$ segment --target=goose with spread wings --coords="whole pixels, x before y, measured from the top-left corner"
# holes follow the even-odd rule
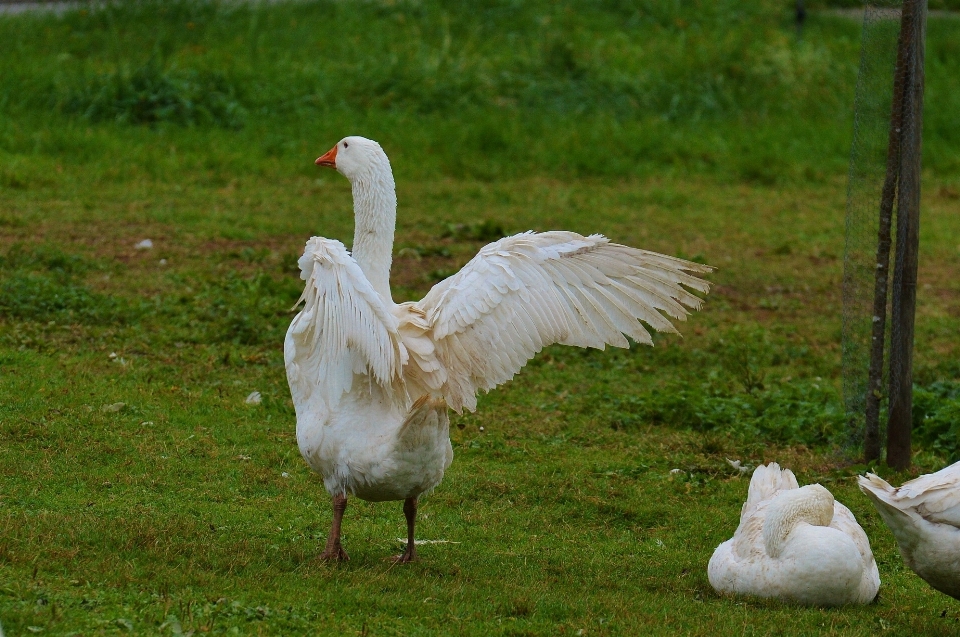
[[[693,292],[708,293],[709,284],[693,275],[712,271],[708,266],[617,244],[600,235],[583,236],[573,232],[526,232],[486,245],[459,273],[437,284],[420,302],[393,303],[389,283],[397,203],[391,166],[379,143],[360,137],[345,137],[315,163],[334,168],[352,183],[356,233],[351,253],[337,240],[311,237],[298,264],[306,287],[300,300],[304,305],[290,325],[284,343],[285,366],[296,412],[298,445],[305,461],[322,476],[333,503],[333,522],[321,559],[348,560],[340,539],[341,522],[349,496],[371,501],[402,500],[408,533],[406,549],[396,560],[406,563],[417,558],[414,531],[418,497],[438,486],[454,455],[449,436],[448,410],[476,410],[478,390],[489,390],[511,379],[542,348],[557,343],[582,347],[629,346],[629,340],[652,345],[651,336],[640,320],[657,331],[677,333],[670,319],[682,320],[702,302]]]

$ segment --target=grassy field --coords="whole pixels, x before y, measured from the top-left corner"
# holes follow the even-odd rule
[[[855,485],[855,451],[845,445],[839,353],[844,207],[860,25],[846,18],[814,12],[799,42],[786,4],[767,1],[524,3],[329,2],[267,5],[172,2],[0,19],[0,621],[7,635],[132,634],[585,635],[680,634],[956,634],[960,604],[931,590],[904,566],[891,536]],[[318,560],[330,519],[328,496],[298,454],[280,347],[300,286],[295,263],[305,240],[314,233],[350,242],[353,221],[348,183],[312,161],[347,133],[379,139],[394,163],[400,205],[393,277],[395,299],[416,299],[500,233],[563,228],[717,265],[705,309],[681,327],[684,337],[656,338],[656,347],[602,352],[550,347],[509,384],[481,399],[478,413],[456,418],[451,432],[456,458],[442,485],[422,503],[418,537],[429,541],[416,564],[396,568],[382,559],[400,550],[404,526],[399,503],[350,502],[343,529],[351,562],[333,567]],[[883,582],[878,602],[867,607],[826,610],[719,597],[706,582],[708,556],[734,532],[748,482],[725,459],[789,465],[804,483],[820,481],[853,510],[871,539]],[[929,25],[924,191],[917,342],[918,450],[912,475],[939,468],[958,455],[955,414],[960,416],[960,119],[960,18],[937,17]],[[262,405],[244,404],[252,391],[262,392]]]

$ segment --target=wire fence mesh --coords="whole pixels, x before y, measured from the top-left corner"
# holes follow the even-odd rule
[[[919,242],[922,120],[924,95],[924,56],[927,0],[906,0],[904,4],[894,93],[896,101],[898,83],[903,86],[899,138],[896,251],[891,300],[890,374],[887,434],[887,464],[894,468],[906,469],[911,463],[912,395],[912,370]]]
[[[844,399],[848,417],[848,452],[855,453],[863,449],[872,337],[876,321],[886,321],[887,309],[879,317],[874,311],[881,201],[887,176],[887,154],[890,137],[890,117],[896,68],[901,1],[867,3],[864,10],[860,65],[856,89],[854,129],[849,171],[843,287],[842,364]]]
[[[884,432],[888,433],[888,464],[902,469],[910,465],[910,431],[912,427],[912,363],[919,233],[920,165],[924,75],[923,71],[927,0],[906,0],[899,2],[878,2],[866,6],[864,14],[861,61],[856,92],[854,137],[851,152],[847,208],[843,293],[843,380],[849,427],[849,448],[861,448],[866,461],[880,460]],[[880,426],[883,399],[888,399],[888,427]],[[884,383],[884,350],[889,350],[889,385]],[[896,241],[891,257],[891,232],[896,207]],[[891,258],[894,262],[892,295],[888,294],[890,283]],[[889,348],[885,329],[890,316]]]

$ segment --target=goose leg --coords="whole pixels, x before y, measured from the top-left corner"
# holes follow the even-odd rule
[[[416,496],[404,500],[403,509],[407,523],[408,535],[407,547],[404,553],[394,558],[397,563],[408,563],[417,560],[415,541],[414,537],[415,521],[418,501]]]
[[[330,561],[348,561],[349,557],[341,545],[340,541],[341,523],[347,504],[347,497],[344,495],[337,495],[332,497],[333,513],[333,519],[330,532],[328,536],[325,549],[319,559]]]

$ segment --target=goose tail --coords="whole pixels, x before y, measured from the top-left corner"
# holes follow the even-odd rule
[[[756,468],[752,476],[747,497],[742,513],[746,514],[754,510],[761,502],[772,499],[778,491],[800,488],[796,478],[792,471],[788,469],[782,469],[776,462],[765,465],[761,465]]]
[[[875,474],[869,473],[864,476],[858,476],[858,484],[862,492],[869,497],[874,504],[878,512],[897,540],[902,550],[910,548],[917,540],[916,526],[918,522],[910,510],[902,508],[900,504],[895,501],[896,490],[887,482]]]
[[[904,506],[897,501],[897,490],[884,480],[871,472],[863,476],[858,476],[858,483],[860,490],[871,499],[886,521],[888,515],[907,515]]]
[[[858,484],[861,491],[870,497],[874,502],[881,501],[889,506],[894,506],[890,498],[895,490],[890,484],[878,476],[872,473],[867,473],[866,475],[858,476]]]
[[[397,441],[400,449],[404,451],[411,451],[423,448],[433,448],[435,444],[434,438],[448,436],[449,422],[447,411],[447,405],[443,399],[426,394],[414,401],[409,413],[397,432]]]

